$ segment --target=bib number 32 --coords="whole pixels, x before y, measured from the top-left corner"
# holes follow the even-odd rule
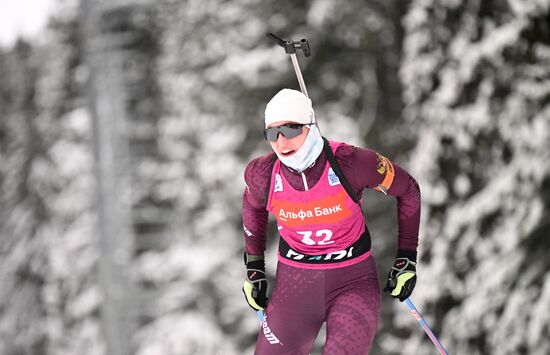
[[[315,236],[313,235],[313,231],[302,231],[297,233],[303,236],[302,240],[301,240],[303,244],[310,245],[327,245],[335,242],[331,239],[334,233],[330,230],[326,229],[322,229],[315,232]],[[315,239],[314,241],[313,236]]]

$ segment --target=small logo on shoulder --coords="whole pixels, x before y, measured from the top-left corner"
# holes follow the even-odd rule
[[[275,181],[274,192],[278,192],[283,191],[283,188],[282,179],[280,175],[280,174],[277,173],[275,176]]]
[[[334,172],[332,168],[330,168],[328,172],[328,181],[330,186],[334,186],[340,184],[339,178],[338,177]]]
[[[386,173],[388,166],[389,163],[387,158],[383,156],[378,153],[376,153],[377,157],[377,167],[376,169],[379,174],[383,175]]]

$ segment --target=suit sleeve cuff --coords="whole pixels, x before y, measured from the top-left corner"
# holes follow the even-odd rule
[[[417,252],[413,250],[409,250],[399,249],[397,253],[397,258],[407,258],[412,261],[415,262],[417,261]]]

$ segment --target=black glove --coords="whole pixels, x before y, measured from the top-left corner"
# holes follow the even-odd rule
[[[250,307],[257,311],[262,310],[267,307],[267,302],[268,300],[266,296],[267,292],[267,280],[265,276],[265,261],[263,256],[253,256],[245,254],[245,263],[247,270],[247,276],[242,289],[245,296],[246,300]]]
[[[388,280],[384,291],[397,298],[402,302],[411,295],[417,280],[415,262],[406,257],[398,257],[391,269],[388,276]]]

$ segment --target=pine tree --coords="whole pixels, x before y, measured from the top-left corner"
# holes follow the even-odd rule
[[[73,15],[65,19],[51,22],[50,41],[41,45],[19,41],[14,48],[1,54],[0,69],[2,78],[0,111],[2,118],[0,155],[2,160],[0,175],[0,197],[2,208],[0,219],[1,248],[0,267],[1,288],[0,307],[3,311],[0,320],[0,354],[103,354],[104,350],[98,316],[99,294],[95,270],[97,261],[95,218],[93,203],[93,161],[89,115],[84,105],[82,91],[84,80],[76,32],[77,24]]]
[[[413,173],[418,178],[422,192],[423,213],[418,286],[413,297],[441,337],[449,352],[459,354],[547,354],[550,350],[549,306],[550,302],[550,263],[547,257],[550,203],[550,85],[550,1],[505,2],[470,0],[462,2],[413,1],[405,21],[406,33],[401,77],[404,83],[405,113],[411,125],[417,128],[418,143],[413,155]],[[384,342],[387,353],[429,353],[431,345],[419,330],[411,329],[411,336],[406,338],[387,337]],[[413,319],[400,322],[414,328]],[[401,310],[396,317],[408,317]]]
[[[11,53],[2,53],[2,65],[3,91],[1,107],[3,120],[2,130],[1,205],[11,208],[2,208],[0,229],[2,245],[0,261],[2,277],[1,300],[5,314],[2,318],[0,329],[1,334],[0,353],[21,352],[39,355],[47,338],[44,330],[35,320],[44,318],[45,306],[39,291],[45,282],[45,266],[47,266],[47,256],[43,247],[45,240],[36,234],[47,215],[47,210],[40,188],[40,180],[36,176],[34,167],[39,159],[35,154],[41,150],[43,142],[32,121],[37,112],[33,82],[37,79],[37,68],[33,58],[31,46],[27,42],[18,41]]]

